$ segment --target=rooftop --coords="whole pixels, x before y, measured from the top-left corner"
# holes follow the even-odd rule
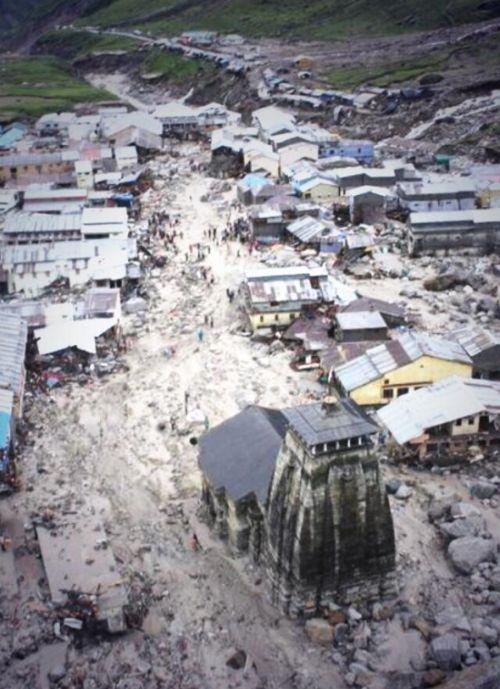
[[[340,382],[345,390],[352,391],[370,382],[381,378],[384,374],[401,367],[424,356],[467,364],[472,364],[470,358],[459,344],[422,333],[406,333],[396,339],[369,349],[363,354],[334,369],[334,375]]]
[[[305,405],[283,410],[283,413],[290,426],[308,447],[376,433],[378,429],[377,425],[350,399],[340,399],[335,405],[328,405],[321,403]]]
[[[24,374],[24,364],[27,335],[27,324],[19,315],[5,312],[0,312],[0,387],[11,391],[15,393],[20,393]]]
[[[466,379],[451,377],[419,390],[411,392],[394,400],[378,412],[378,417],[391,433],[399,444],[403,444],[423,434],[427,429],[484,412],[494,415],[500,414],[500,382],[475,379]]]
[[[355,311],[351,312],[343,312],[336,314],[335,319],[338,325],[343,331],[352,330],[363,330],[387,328],[387,325],[381,314],[377,311]]]

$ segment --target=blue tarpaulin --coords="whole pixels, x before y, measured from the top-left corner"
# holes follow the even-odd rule
[[[11,415],[5,412],[0,411],[0,449],[8,450],[10,442],[11,426],[10,428],[11,419]],[[0,467],[1,470],[4,467]]]

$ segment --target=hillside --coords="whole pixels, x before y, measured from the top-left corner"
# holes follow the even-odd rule
[[[440,28],[489,19],[500,15],[500,0],[310,0],[306,3],[301,0],[290,0],[286,5],[278,0],[148,0],[139,4],[134,0],[80,0],[70,3],[59,0],[1,0],[2,14],[0,37],[4,45],[14,44],[55,25],[75,21],[81,25],[111,26],[116,25],[140,27],[153,33],[173,33],[192,28],[202,28],[241,33],[251,36],[270,36],[316,40],[329,40],[357,35],[388,35],[411,31]]]
[[[306,3],[301,0],[289,0],[286,4],[278,0],[153,0],[140,4],[132,0],[108,0],[103,8],[81,19],[82,23],[105,25],[119,24],[140,26],[154,33],[173,33],[192,28],[204,28],[227,32],[235,32],[253,36],[275,36],[308,39],[328,40],[348,36],[353,32],[364,35],[383,35],[422,29],[432,29],[483,20],[500,15],[500,0],[310,0]]]

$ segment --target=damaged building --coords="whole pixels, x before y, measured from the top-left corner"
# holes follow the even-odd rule
[[[253,331],[262,328],[285,328],[302,313],[316,308],[322,304],[345,304],[357,297],[353,289],[333,279],[324,268],[290,267],[291,268],[260,269],[247,273],[243,288],[248,324]]]
[[[327,398],[324,402],[280,410],[250,406],[203,436],[200,442],[199,464],[203,474],[203,499],[209,520],[216,533],[237,553],[247,553],[265,570],[273,602],[290,615],[311,614],[329,604],[368,600],[394,592],[395,543],[391,513],[378,462],[373,453],[373,439],[379,428],[349,399]]]
[[[430,454],[449,456],[466,451],[469,446],[474,445],[483,448],[500,444],[500,382],[452,377],[425,388],[411,393],[393,401],[378,412],[378,417],[389,432],[394,442],[404,454],[417,455],[421,460]]]

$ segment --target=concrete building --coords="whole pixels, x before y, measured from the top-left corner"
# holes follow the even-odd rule
[[[116,162],[116,166],[117,170],[129,169],[137,166],[138,162],[138,155],[137,150],[135,146],[126,146],[124,147],[116,147],[114,150],[114,155]]]
[[[454,251],[475,254],[482,254],[500,251],[500,207],[491,209],[421,212],[411,213],[408,223],[408,249],[411,256],[416,256],[420,254],[440,254]]]
[[[64,173],[73,173],[74,169],[74,162],[80,158],[78,151],[63,150],[55,153],[28,153],[0,156],[0,182],[5,182],[9,180],[15,180],[32,177],[33,178]]]
[[[359,224],[363,223],[372,224],[383,222],[385,218],[388,199],[393,198],[393,194],[386,189],[374,186],[363,186],[347,190],[346,195],[349,200],[349,207],[350,219],[353,224]]]
[[[316,175],[311,178],[293,184],[297,193],[300,197],[321,205],[331,205],[339,195],[339,187],[333,180],[319,175]]]
[[[128,235],[128,220],[126,208],[120,207],[114,207],[112,208],[84,208],[81,218],[81,230],[83,238],[91,238],[95,239],[108,238],[126,238]]]
[[[313,614],[327,608],[329,603],[351,603],[370,600],[394,592],[395,542],[391,514],[378,462],[372,453],[372,439],[379,429],[351,400],[329,400],[321,404],[305,405],[281,411],[251,406],[201,437],[199,463],[203,476],[203,499],[209,521],[218,536],[228,541],[231,550],[237,553],[248,553],[264,570],[273,602],[288,615]]]
[[[260,138],[264,141],[268,142],[270,137],[295,131],[295,115],[275,106],[267,106],[252,112],[252,123],[258,130]]]
[[[16,443],[16,428],[23,415],[23,406],[26,375],[25,364],[25,355],[27,339],[27,324],[19,315],[0,311],[0,492],[11,491],[15,487],[16,471],[14,456],[14,451]]]
[[[23,198],[23,211],[31,213],[66,214],[74,213],[79,215],[88,201],[88,193],[86,189],[78,188],[60,188],[50,189],[34,187],[30,187],[25,190]]]
[[[331,143],[323,148],[321,157],[337,156],[341,158],[346,158],[353,159],[364,165],[372,165],[374,158],[374,146],[373,142],[366,140],[358,140],[340,139]]]
[[[85,189],[94,189],[94,176],[93,171],[92,164],[90,160],[80,160],[74,162],[76,181],[78,188]]]
[[[334,320],[334,325],[335,339],[339,342],[354,342],[374,340],[381,341],[388,338],[388,328],[386,323],[381,314],[376,311],[364,311],[347,312],[343,311],[335,315]]]
[[[477,445],[483,447],[498,446],[500,442],[500,382],[451,377],[395,400],[378,412],[378,418],[387,429],[396,443],[406,453],[424,459],[429,455],[462,456],[470,445]]]
[[[354,299],[356,295],[349,287],[333,279],[324,268],[291,267],[289,268],[263,269],[248,272],[243,286],[249,327],[253,330],[264,328],[285,328],[305,311],[323,304],[345,304]]]
[[[452,340],[459,343],[472,360],[473,364],[473,376],[472,377],[500,381],[500,337],[493,333],[477,326],[472,327],[464,327],[451,332],[450,336]]]
[[[406,333],[398,338],[368,349],[364,354],[332,369],[330,379],[340,391],[362,406],[377,406],[387,404],[393,399],[453,375],[469,379],[472,374],[472,362],[470,358],[459,344],[424,334]]]
[[[64,241],[81,239],[81,214],[59,214],[55,215],[42,213],[36,213],[16,212],[9,215],[6,220],[3,231],[3,240],[6,245],[22,245]]]
[[[353,301],[342,309],[343,313],[366,312],[379,312],[389,327],[397,327],[406,324],[406,310],[397,304],[374,298],[362,296],[354,301]]]
[[[409,211],[414,212],[440,211],[473,210],[476,206],[476,187],[473,182],[462,179],[452,181],[433,183],[420,183],[416,184],[398,183],[397,190],[400,205]]]
[[[72,287],[90,283],[104,287],[119,287],[127,278],[127,267],[136,254],[135,240],[119,239],[107,239],[68,241],[60,241],[55,243],[4,247],[1,257],[5,283],[0,283],[0,292],[11,293],[23,293],[26,298],[36,298],[47,287],[57,280],[64,280]]]

